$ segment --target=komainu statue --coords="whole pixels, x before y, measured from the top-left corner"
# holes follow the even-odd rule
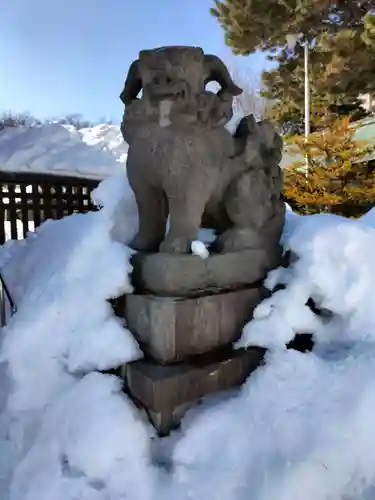
[[[267,120],[257,122],[252,115],[242,118],[233,135],[224,127],[232,117],[233,98],[243,92],[235,84],[222,61],[196,47],[164,47],[158,49],[141,51],[138,59],[131,64],[121,96],[125,109],[121,128],[124,139],[129,145],[127,167],[129,182],[135,194],[139,215],[139,231],[129,245],[136,251],[131,260],[133,293],[126,296],[124,311],[127,326],[145,353],[144,359],[129,363],[125,367],[127,391],[137,403],[143,406],[160,435],[166,435],[177,425],[186,409],[210,394],[239,386],[263,362],[264,350],[256,348],[232,350],[231,345],[238,340],[244,326],[251,320],[254,309],[267,294],[262,282],[269,271],[281,264],[282,251],[279,242],[284,220],[284,204],[281,199],[282,173],[279,166],[284,142]],[[217,237],[207,253],[195,256],[191,249],[201,227],[214,229]],[[206,89],[209,82],[216,82],[220,89],[215,93]]]
[[[250,249],[265,249],[278,244],[284,221],[284,204],[281,200],[282,173],[279,167],[283,145],[282,140],[268,120],[257,122],[251,115],[242,119],[233,135],[224,127],[232,117],[233,98],[243,91],[235,85],[224,63],[217,56],[207,55],[198,47],[174,46],[142,51],[130,67],[121,96],[125,109],[121,128],[124,139],[129,145],[127,165],[128,178],[135,195],[139,213],[139,232],[129,245],[137,251],[185,254],[190,252],[192,241],[196,239],[198,230],[202,227],[213,228],[218,234],[213,250],[222,254]],[[207,90],[206,85],[215,81],[220,87],[217,93]],[[166,235],[167,217],[170,229]]]

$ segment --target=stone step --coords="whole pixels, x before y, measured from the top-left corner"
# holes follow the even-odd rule
[[[221,347],[229,345],[238,339],[245,324],[251,320],[254,308],[263,300],[267,293],[264,288],[259,287],[230,292],[205,295],[194,298],[162,297],[151,295],[134,294],[126,296],[125,315],[127,326],[141,346],[144,353],[162,364],[166,364],[178,361],[190,356],[202,354]]]
[[[132,398],[146,409],[150,419],[160,436],[166,435],[179,424],[182,417],[188,408],[205,396],[233,388],[242,384],[246,379],[263,361],[265,350],[257,347],[246,349],[234,350],[230,349],[197,357],[181,363],[166,366],[161,365],[149,360],[141,360],[128,364],[125,369],[127,389]]]
[[[240,287],[253,286],[264,279],[269,270],[282,264],[282,248],[276,245],[271,249],[267,248],[251,249],[223,254],[212,254],[207,258],[203,259],[199,256],[187,254],[175,254],[155,253],[151,254],[137,253],[132,258],[133,270],[132,279],[136,292],[149,292],[157,295],[176,296],[193,296],[199,292],[212,290],[235,289]]]

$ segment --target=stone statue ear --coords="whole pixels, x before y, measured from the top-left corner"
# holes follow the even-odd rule
[[[257,133],[257,124],[254,116],[252,114],[242,118],[238,124],[236,129],[233,135],[234,143],[234,152],[233,157],[239,156],[244,152],[249,135]]]
[[[205,77],[205,81],[204,79],[205,86],[209,83],[214,81],[218,83],[221,87],[221,93],[228,93],[233,96],[241,95],[242,89],[237,86],[232,79],[228,70],[223,62],[217,56],[211,55],[205,55],[204,57]]]
[[[247,128],[248,130],[248,134],[254,134],[258,132],[258,125],[256,120],[253,114],[251,114],[246,116],[242,119],[246,121]]]
[[[267,148],[272,149],[283,149],[283,139],[278,133],[273,124],[268,120],[262,120],[259,124],[263,140]]]
[[[281,160],[283,152],[283,148],[284,144],[283,140],[272,123],[268,120],[264,120],[259,123],[259,130],[262,141],[264,154],[266,155],[268,159],[274,166],[279,164]]]
[[[126,106],[130,104],[135,100],[142,89],[142,81],[139,70],[139,60],[135,60],[131,65],[128,72],[124,86],[123,90],[120,95],[120,99]]]
[[[242,117],[238,124],[233,136],[234,138],[241,139],[239,138],[245,139],[247,138],[249,134],[257,132],[256,131],[257,124],[253,114],[246,116]]]

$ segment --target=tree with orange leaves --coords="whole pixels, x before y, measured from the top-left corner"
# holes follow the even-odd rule
[[[307,140],[301,136],[295,136],[289,140],[288,152],[292,154],[299,154],[308,161],[298,161],[284,170],[284,194],[287,200],[294,206],[306,212],[326,211],[348,215],[354,214],[361,206],[375,204],[375,169],[368,166],[368,161],[375,149],[375,142],[355,140],[357,126],[350,123],[350,119],[346,117],[332,122],[325,129],[311,135]]]

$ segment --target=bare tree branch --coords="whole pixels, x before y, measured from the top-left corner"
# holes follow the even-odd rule
[[[257,120],[265,118],[271,106],[271,102],[261,96],[260,92],[261,88],[261,77],[245,69],[233,68],[230,72],[233,79],[238,86],[243,89],[243,93],[234,99],[234,111],[235,115],[242,116],[253,114]]]

